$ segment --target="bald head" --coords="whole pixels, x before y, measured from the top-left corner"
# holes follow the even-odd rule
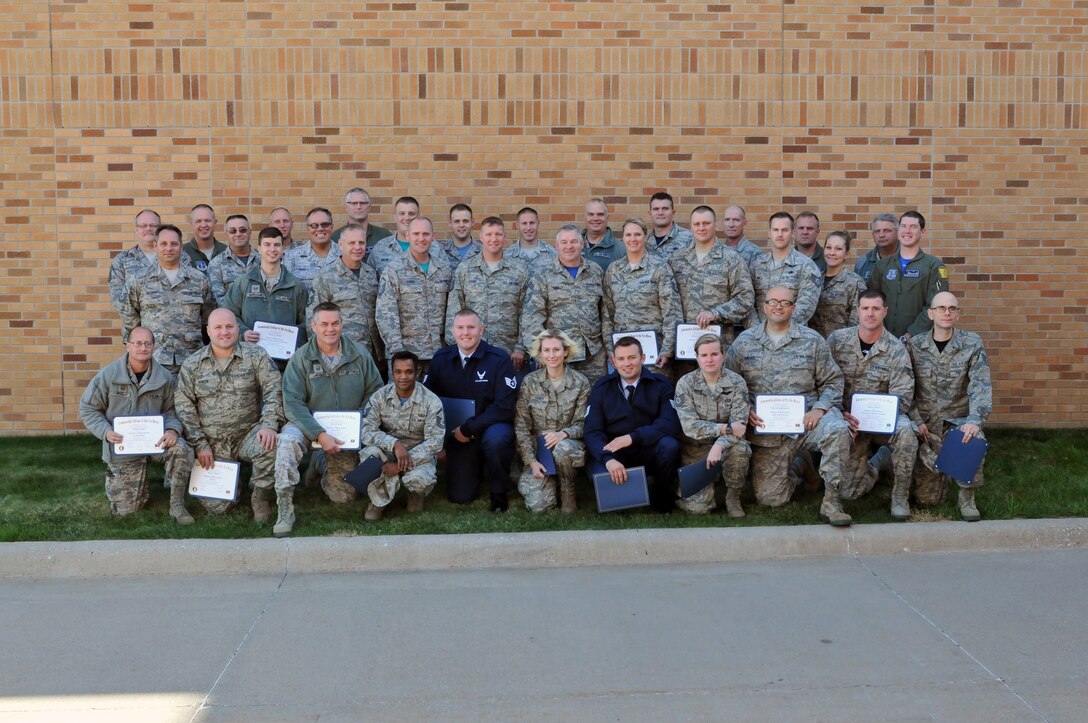
[[[933,297],[927,312],[928,317],[933,321],[935,329],[935,338],[946,338],[946,334],[954,328],[959,317],[959,306],[957,298],[951,292],[940,292]]]
[[[220,308],[213,311],[208,317],[207,329],[213,354],[218,357],[230,356],[238,342],[239,328],[237,318],[230,309]]]

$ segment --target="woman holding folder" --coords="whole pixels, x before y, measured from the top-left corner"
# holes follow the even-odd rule
[[[557,477],[562,512],[568,514],[576,512],[575,481],[576,469],[585,465],[585,448],[582,442],[583,425],[590,388],[588,378],[567,366],[568,359],[581,353],[578,347],[563,330],[548,329],[539,333],[534,339],[530,352],[541,366],[524,378],[516,408],[515,427],[517,447],[525,468],[517,485],[528,509],[536,513],[555,508]]]

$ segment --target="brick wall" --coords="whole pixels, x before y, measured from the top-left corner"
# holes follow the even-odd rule
[[[341,193],[354,184],[371,189],[377,222],[389,224],[392,198],[410,192],[440,224],[452,202],[467,201],[482,215],[511,213],[526,203],[540,208],[546,236],[561,222],[580,219],[582,203],[595,194],[610,199],[613,219],[646,214],[648,194],[665,187],[676,196],[683,220],[694,204],[740,202],[748,208],[750,236],[762,243],[767,216],[778,209],[818,211],[825,230],[843,227],[862,234],[857,247],[868,247],[867,220],[875,212],[919,209],[930,219],[928,248],[948,261],[966,326],[981,332],[990,350],[995,382],[995,423],[1070,426],[1088,423],[1086,298],[1088,283],[1080,209],[1088,202],[1088,0],[924,0],[915,3],[761,2],[739,4],[606,2],[127,2],[27,0],[1,4],[7,20],[0,28],[0,320],[6,331],[0,358],[0,434],[78,431],[77,399],[93,372],[120,353],[117,320],[107,301],[106,271],[111,256],[133,243],[133,214],[148,205],[185,228],[184,212],[197,201],[213,203],[220,219],[240,211],[261,225],[274,205],[287,205],[298,216],[313,205],[327,205],[342,217]]]

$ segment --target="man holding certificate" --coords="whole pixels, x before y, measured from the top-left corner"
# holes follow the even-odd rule
[[[909,355],[905,347],[883,324],[888,311],[882,291],[867,289],[858,298],[858,325],[833,332],[827,339],[832,355],[844,375],[844,417],[850,426],[854,440],[843,478],[842,499],[855,500],[873,489],[880,471],[890,468],[894,473],[890,512],[895,520],[906,520],[910,517],[909,492],[918,445],[908,413],[914,397],[915,379]],[[870,443],[885,445],[869,459]]]
[[[261,346],[276,362],[280,369],[285,368],[286,362],[306,340],[305,322],[308,293],[302,282],[281,265],[283,250],[282,233],[274,226],[260,231],[258,243],[260,263],[254,264],[232,284],[222,305],[238,318],[243,341]]]
[[[154,336],[147,327],[137,326],[129,331],[125,354],[102,370],[91,380],[80,401],[80,417],[88,430],[103,441],[102,459],[107,463],[106,492],[112,514],[122,516],[132,514],[145,505],[150,497],[146,477],[146,464],[149,458],[164,461],[171,490],[170,514],[180,524],[190,524],[194,521],[185,508],[184,497],[193,461],[192,449],[181,439],[182,423],[174,413],[174,382],[171,373],[153,359]]]
[[[992,387],[987,355],[977,334],[955,328],[961,311],[956,297],[947,291],[934,296],[927,312],[934,328],[911,338],[908,346],[916,377],[914,404],[910,412],[911,419],[917,426],[920,440],[919,459],[915,467],[915,498],[922,505],[940,504],[945,499],[949,478],[932,467],[947,432],[955,428],[963,433],[962,443],[966,444],[973,438],[984,439],[982,428],[992,408]],[[969,486],[959,485],[959,507],[964,521],[976,521],[981,518],[974,499],[976,488],[982,484],[983,474],[981,466]]]
[[[252,462],[252,489],[251,501],[255,522],[266,522],[271,517],[270,504],[273,494],[277,433],[282,420],[281,385],[280,375],[268,354],[258,346],[239,341],[239,325],[232,310],[220,308],[211,313],[207,327],[210,343],[185,361],[180,372],[176,397],[177,413],[185,427],[186,437],[195,452],[197,462],[204,471],[214,469],[217,460]],[[282,520],[293,518],[291,490],[277,490],[281,522],[276,523],[282,530]],[[226,512],[235,504],[232,500],[200,498],[204,507],[215,514]]]
[[[323,302],[314,308],[311,323],[312,337],[289,360],[283,379],[284,409],[288,422],[280,433],[276,461],[276,489],[293,489],[299,482],[298,466],[308,446],[315,442],[325,453],[328,465],[320,483],[327,496],[335,503],[348,503],[358,496],[355,489],[344,477],[359,464],[359,436],[362,412],[370,396],[383,386],[380,375],[370,354],[342,334],[342,317],[339,307],[334,302]],[[331,434],[323,424],[336,429]]]
[[[726,366],[745,379],[754,407],[749,416],[753,489],[758,503],[774,507],[788,503],[795,488],[789,469],[792,460],[802,449],[822,453],[820,472],[825,489],[819,517],[835,526],[848,526],[853,521],[841,506],[843,470],[851,442],[850,429],[838,408],[842,401],[843,375],[833,359],[826,341],[817,332],[792,322],[796,295],[792,288],[774,285],[767,292],[762,304],[766,320],[741,333],[728,351]]]

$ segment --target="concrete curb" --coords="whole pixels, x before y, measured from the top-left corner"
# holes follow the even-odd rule
[[[6,543],[0,546],[0,578],[75,578],[158,575],[297,574],[394,571],[704,563],[815,557],[895,555],[906,553],[1088,547],[1088,519],[1071,519],[859,525],[844,530],[823,526],[625,530],[487,534],[309,538],[245,540],[175,540]]]

